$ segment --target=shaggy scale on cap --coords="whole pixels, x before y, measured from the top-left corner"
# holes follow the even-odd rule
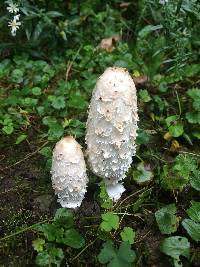
[[[98,80],[94,89],[91,101],[87,123],[87,130],[86,137],[88,161],[91,169],[97,176],[104,177],[107,185],[109,185],[109,192],[112,185],[116,185],[121,180],[125,178],[125,175],[132,162],[132,156],[135,155],[136,147],[135,143],[138,117],[137,110],[137,98],[135,85],[127,70],[123,68],[114,67],[112,68],[108,68]]]
[[[86,168],[83,154],[80,146],[73,137],[69,136],[61,139],[56,145],[53,152],[52,165],[51,173],[52,175],[52,182],[55,193],[58,197],[58,201],[61,205],[63,207],[71,208],[75,208],[80,206],[85,194],[88,180],[86,173]]]

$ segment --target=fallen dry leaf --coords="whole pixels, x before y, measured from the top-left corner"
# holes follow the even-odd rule
[[[181,146],[177,140],[172,140],[171,147],[170,145],[170,150],[171,152],[175,152],[179,150]]]
[[[119,36],[115,36],[111,37],[102,39],[100,43],[100,44],[95,48],[105,50],[108,52],[112,52],[112,51],[114,48],[115,44],[119,41],[120,41],[121,37]]]
[[[138,77],[134,76],[132,77],[134,82],[137,87],[141,87],[149,80],[147,76],[143,75],[141,76],[136,76]]]

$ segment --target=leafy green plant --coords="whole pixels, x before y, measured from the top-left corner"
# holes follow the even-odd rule
[[[160,247],[161,252],[169,256],[173,259],[173,263],[175,267],[181,267],[183,266],[181,260],[180,261],[180,256],[183,256],[189,259],[190,255],[190,244],[187,238],[179,236],[174,236],[166,238],[161,242]]]
[[[185,154],[181,154],[177,156],[175,161],[172,165],[172,166],[168,165],[164,165],[162,174],[161,175],[161,185],[167,189],[174,190],[182,190],[185,186],[189,184],[195,189],[199,191],[199,185],[198,178],[197,178],[199,175],[198,162],[197,158],[189,156]]]
[[[191,238],[197,242],[200,241],[200,202],[192,201],[191,202],[191,207],[185,211],[187,212],[187,213],[190,218],[191,219],[185,219],[182,221],[182,225],[190,236]]]
[[[124,267],[129,267],[133,266],[134,261],[136,260],[136,256],[135,252],[131,249],[131,245],[127,242],[122,242],[118,250],[113,246],[112,242],[108,241],[107,242],[103,244],[103,249],[102,247],[101,251],[98,256],[98,259],[101,264],[109,264],[106,266],[111,267],[117,267],[115,266]]]
[[[103,221],[100,225],[101,230],[103,230],[107,232],[110,232],[112,229],[117,230],[119,226],[119,219],[118,215],[116,215],[111,212],[107,212],[107,213],[101,215]]]
[[[173,233],[177,231],[178,223],[179,220],[178,219],[176,216],[176,208],[175,204],[169,204],[171,205],[167,205],[160,209],[155,212],[155,217],[159,228],[162,234],[169,234]]]
[[[50,224],[42,224],[35,227],[35,229],[39,234],[42,238],[37,239],[33,241],[33,248],[39,253],[36,257],[36,263],[40,266],[48,266],[51,264],[55,264],[59,267],[64,257],[64,253],[61,247],[58,246],[63,245],[68,246],[77,249],[83,247],[85,243],[84,239],[74,227],[74,223],[73,216],[70,210],[63,208],[59,208],[56,212],[53,222]]]
[[[187,95],[192,99],[192,106],[193,110],[186,113],[186,119],[187,119],[189,123],[196,124],[200,124],[200,89],[196,88],[192,88],[187,91]]]

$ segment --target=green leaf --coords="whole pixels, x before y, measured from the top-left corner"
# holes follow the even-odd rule
[[[74,229],[72,228],[73,229],[66,230],[64,234],[64,236],[62,240],[62,243],[69,246],[73,248],[80,248],[84,246],[85,242],[84,238]]]
[[[186,119],[187,119],[189,123],[195,123],[193,124],[197,123],[200,124],[200,112],[187,112],[186,115]]]
[[[193,173],[190,177],[190,183],[193,188],[198,191],[200,191],[200,177],[199,179],[200,175],[200,171],[199,170],[195,170],[194,172],[193,170]]]
[[[135,233],[131,227],[124,227],[123,231],[120,233],[120,235],[123,241],[126,241],[130,243],[131,244],[135,243],[134,242],[135,237]]]
[[[174,236],[166,238],[161,242],[160,247],[161,252],[173,258],[174,260],[174,265],[177,266],[182,266],[182,264],[180,260],[180,256],[183,256],[189,259],[190,255],[190,244],[187,238],[179,236]]]
[[[112,207],[113,203],[112,199],[110,199],[106,190],[105,183],[101,183],[100,186],[99,200],[102,208],[108,209]]]
[[[199,141],[200,139],[200,131],[195,131],[191,133],[193,134],[192,135],[198,139]]]
[[[102,247],[101,251],[98,256],[98,259],[101,264],[106,264],[108,263],[107,267],[133,267],[133,264],[132,264],[136,259],[136,255],[134,251],[132,250],[131,249],[131,245],[127,242],[122,242],[118,250],[115,249],[110,241],[107,241],[107,242],[103,244],[103,249]]]
[[[52,151],[51,147],[46,146],[48,147],[43,147],[39,152],[39,154],[43,155],[44,157],[49,158],[52,156]]]
[[[40,252],[44,251],[43,250],[44,244],[45,244],[45,240],[43,239],[35,239],[37,240],[33,240],[32,245],[35,251]]]
[[[192,206],[186,211],[189,217],[193,220],[200,223],[200,202],[199,202],[192,200],[191,202]]]
[[[40,266],[52,266],[52,264],[55,264],[56,266],[60,266],[61,263],[64,258],[64,254],[61,248],[56,248],[54,245],[50,244],[47,248],[47,250],[40,253],[36,256],[36,264]]]
[[[60,109],[65,108],[66,104],[65,103],[65,98],[62,96],[57,96],[59,97],[52,96],[54,97],[50,100],[53,100],[50,102],[52,102],[51,104],[54,108],[59,110]]]
[[[68,228],[72,227],[74,224],[73,216],[72,212],[68,209],[64,208],[59,208],[56,212],[54,219],[54,220],[56,223],[56,225],[60,225],[61,227]]]
[[[150,166],[148,165],[144,165],[143,163],[139,163],[137,166],[137,170],[135,172],[134,170],[132,174],[134,181],[139,184],[143,184],[151,181],[153,177],[153,174],[151,170],[150,171]]]
[[[41,88],[37,87],[33,87],[32,90],[32,94],[36,96],[41,95]]]
[[[58,235],[62,234],[63,230],[62,228],[60,229],[58,229],[56,225],[52,224],[42,224],[35,227],[35,228],[37,231],[42,232],[49,242],[50,241],[55,241],[57,235]]]
[[[62,127],[63,126],[57,123],[52,123],[50,126],[48,133],[48,139],[51,140],[57,140],[61,138],[63,136],[64,132],[64,128]]]
[[[5,126],[2,128],[2,131],[8,135],[10,135],[12,132],[13,134],[14,128],[12,124],[10,124]]]
[[[169,128],[169,132],[173,137],[177,137],[181,136],[184,132],[183,124],[179,122],[180,123],[177,123],[173,125],[172,124]]]
[[[83,110],[87,108],[88,104],[84,99],[82,96],[78,95],[75,95],[71,96],[67,103],[69,107],[75,108],[81,110]]]
[[[187,232],[191,237],[191,238],[197,242],[200,241],[200,223],[197,223],[192,220],[188,219],[184,219],[182,222],[183,227],[184,227]]]
[[[162,234],[170,234],[176,232],[178,224],[178,219],[175,214],[176,214],[176,208],[175,204],[169,204],[171,205],[167,205],[164,207],[155,212],[155,215],[156,219],[159,229],[160,230]]]
[[[106,213],[101,215],[101,216],[103,220],[104,221],[100,224],[100,228],[105,231],[108,232],[109,232],[113,229],[117,230],[119,226],[119,218],[116,214],[115,216],[112,212],[108,212]]]
[[[196,88],[191,88],[193,89],[189,89],[187,92],[187,93],[193,100],[200,99],[200,89]]]
[[[16,140],[15,144],[19,144],[24,141],[27,137],[27,135],[23,134],[22,134],[18,136]]]
[[[140,90],[139,93],[139,95],[142,101],[146,103],[152,100],[151,99],[151,98],[147,90],[145,88],[144,90]]]
[[[103,248],[101,250],[100,254],[98,255],[98,259],[101,264],[105,264],[111,261],[116,255],[115,249],[110,241],[107,241],[107,242],[103,244]]]
[[[139,38],[143,39],[145,38],[152,32],[163,28],[163,26],[161,25],[149,25],[145,26],[142,30],[139,31],[138,36]]]
[[[173,115],[168,117],[165,119],[165,121],[168,127],[170,127],[171,126],[173,122],[177,121],[179,118],[179,116],[177,115]]]

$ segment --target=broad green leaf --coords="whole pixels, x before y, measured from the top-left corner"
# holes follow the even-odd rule
[[[187,92],[187,93],[193,100],[200,99],[200,89],[196,88],[191,88],[193,89],[189,89]]]
[[[123,231],[120,233],[120,235],[123,241],[126,241],[130,243],[131,244],[135,243],[134,242],[135,237],[135,233],[131,227],[124,227]]]
[[[148,165],[144,165],[143,163],[139,163],[137,166],[137,170],[132,173],[134,181],[139,184],[141,184],[146,183],[151,181],[153,177],[153,174],[151,170],[150,171],[150,166]]]
[[[140,90],[139,93],[139,95],[142,101],[146,103],[152,100],[151,99],[151,98],[147,90],[145,88],[144,90]]]
[[[190,177],[190,183],[193,188],[198,191],[200,191],[200,170],[195,170]]]
[[[183,227],[184,227],[187,232],[191,237],[191,238],[197,242],[200,241],[200,223],[197,223],[190,219],[184,219],[182,222]]]
[[[15,144],[19,144],[24,141],[27,137],[27,135],[23,134],[22,134],[18,136],[16,140]]]
[[[193,123],[196,124],[196,123],[200,124],[200,112],[187,112],[186,115],[186,119],[187,119],[189,123]]]
[[[177,115],[173,115],[168,117],[165,119],[165,120],[168,127],[170,127],[173,123],[174,122],[178,120],[179,118],[179,116]]]
[[[64,129],[63,129],[62,125],[61,125],[57,123],[52,123],[50,126],[48,133],[48,139],[51,140],[57,140],[61,138],[64,133]]]
[[[127,242],[122,242],[119,248],[119,250],[115,249],[110,241],[107,241],[107,242],[103,244],[103,249],[102,247],[101,251],[98,256],[98,259],[101,264],[109,264],[106,266],[111,267],[133,267],[134,265],[132,264],[135,260],[136,259],[136,255],[134,251],[132,250],[131,249],[131,245]]]
[[[98,259],[101,264],[105,264],[111,261],[116,255],[115,249],[110,241],[107,241],[107,242],[103,244],[103,249],[102,247],[101,251],[98,256]]]
[[[180,260],[180,256],[183,256],[189,259],[190,255],[190,244],[187,238],[179,236],[174,236],[166,238],[161,242],[160,247],[161,252],[173,258],[174,260],[174,265],[177,266],[182,266],[182,264]]]
[[[183,124],[179,122],[175,124],[170,126],[169,128],[169,132],[173,137],[177,137],[181,136],[184,132]]]
[[[47,240],[51,242],[51,241],[55,241],[57,237],[61,238],[63,236],[63,232],[64,232],[63,228],[58,228],[56,225],[52,224],[42,224],[37,226],[36,225],[35,229],[40,232],[42,232],[47,239]]]
[[[107,231],[105,232],[109,232],[113,229],[117,230],[119,226],[119,217],[111,212],[107,212],[107,213],[101,215],[101,216],[103,220],[103,221],[100,225],[101,229]]]
[[[32,94],[36,96],[41,95],[41,88],[37,87],[33,87],[32,90]]]
[[[56,223],[56,224],[61,226],[65,228],[69,228],[73,226],[74,222],[73,220],[73,216],[72,212],[68,209],[64,208],[59,208],[56,212],[54,219],[54,220]]]
[[[43,250],[44,244],[45,244],[45,240],[43,239],[35,239],[37,240],[33,240],[32,245],[35,251],[40,252],[44,251]]]
[[[178,219],[175,214],[176,214],[176,208],[175,204],[169,204],[171,205],[167,205],[164,207],[155,212],[155,215],[158,226],[162,234],[170,234],[176,232],[178,224]]]
[[[62,243],[69,246],[73,248],[80,248],[84,246],[85,242],[84,238],[79,234],[79,232],[72,228],[73,229],[69,229],[64,232],[64,237],[63,235]]]
[[[43,147],[39,152],[39,154],[43,155],[44,157],[49,158],[52,156],[52,148],[47,146],[48,147]]]
[[[200,202],[194,201],[192,200],[191,202],[192,206],[186,211],[189,217],[196,222],[200,223]]]

